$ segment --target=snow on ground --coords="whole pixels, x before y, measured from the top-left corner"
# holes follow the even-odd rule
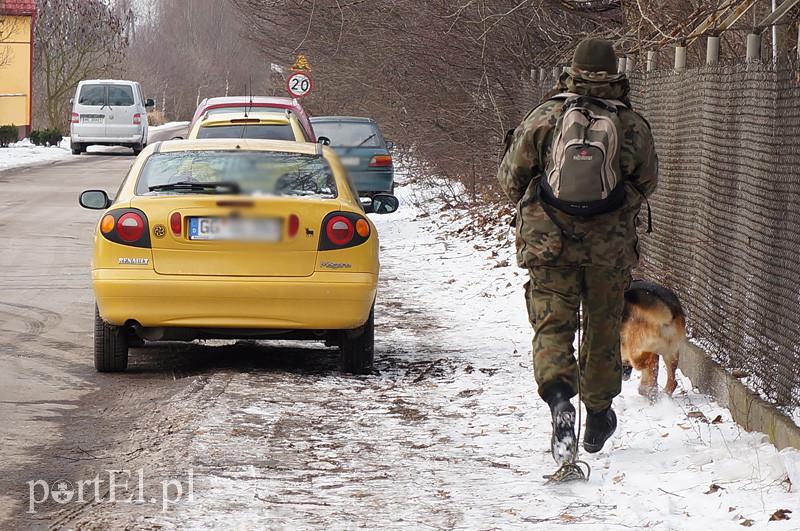
[[[71,157],[68,140],[64,141],[58,146],[47,147],[34,145],[27,138],[4,148],[0,148],[0,170],[33,165],[67,159]]]
[[[406,187],[398,191],[404,203],[398,214],[373,217],[380,231],[383,269],[377,311],[376,376],[351,378],[328,369],[296,372],[254,371],[232,374],[222,387],[207,390],[210,404],[185,451],[195,473],[194,501],[180,504],[168,513],[145,517],[142,524],[187,528],[462,529],[648,529],[713,530],[746,528],[778,530],[800,529],[800,498],[791,491],[787,475],[800,485],[800,460],[796,451],[777,452],[762,434],[743,432],[712,399],[695,391],[684,377],[674,398],[664,398],[653,405],[637,394],[636,374],[614,402],[621,425],[602,453],[582,456],[593,468],[589,482],[546,486],[542,476],[556,469],[549,452],[550,413],[535,393],[530,356],[530,332],[521,291],[526,273],[513,266],[511,235],[498,224],[475,242],[458,235],[470,221],[454,212],[426,213],[409,204],[409,198],[421,196],[418,188]],[[781,509],[790,520],[769,521]],[[492,255],[499,241],[505,242],[500,253]]]

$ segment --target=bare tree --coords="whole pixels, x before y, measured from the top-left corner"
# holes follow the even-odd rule
[[[63,128],[67,119],[67,100],[81,79],[104,76],[118,68],[128,45],[127,32],[127,21],[114,14],[109,6],[100,0],[80,0],[73,2],[65,2],[58,0],[38,0],[38,16],[35,29],[36,74],[43,92],[45,116],[49,127]]]

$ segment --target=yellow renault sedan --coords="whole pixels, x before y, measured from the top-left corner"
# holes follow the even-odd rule
[[[322,340],[339,346],[342,371],[360,374],[370,372],[373,364],[374,306],[379,269],[378,236],[335,152],[320,144],[256,140],[173,140],[148,146],[136,160],[113,201],[102,189],[82,192],[79,203],[86,208],[104,210],[95,232],[91,279],[96,299],[94,350],[97,371],[124,371],[128,364],[128,345],[141,345],[142,341],[249,338]],[[399,208],[394,195],[376,195],[366,209],[387,214]]]

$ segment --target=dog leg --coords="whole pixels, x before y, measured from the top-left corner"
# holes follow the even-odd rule
[[[657,394],[657,383],[659,364],[659,358],[657,354],[650,352],[645,352],[640,355],[642,373],[638,390],[640,395],[650,398],[651,400],[655,398]]]
[[[666,356],[664,357],[667,370],[667,380],[665,388],[665,392],[669,395],[672,395],[677,387],[676,372],[678,365],[679,359],[677,355],[671,356]]]

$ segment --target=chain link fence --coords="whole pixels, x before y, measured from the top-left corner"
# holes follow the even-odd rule
[[[660,161],[659,189],[652,199],[654,233],[641,235],[642,261],[639,274],[673,288],[679,295],[688,314],[690,334],[716,361],[745,379],[746,385],[789,413],[800,406],[800,85],[794,65],[752,64],[701,67],[680,73],[669,71],[630,73],[633,104],[652,124]],[[550,71],[532,91],[532,97],[543,96],[555,80]]]

